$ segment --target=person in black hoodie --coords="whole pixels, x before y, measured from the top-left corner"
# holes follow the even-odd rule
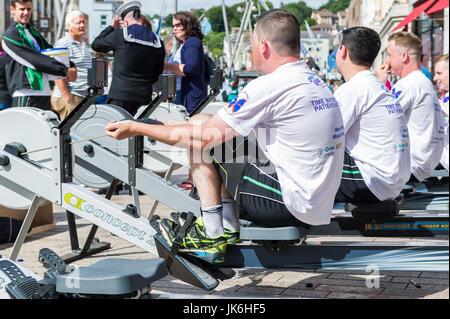
[[[164,66],[165,50],[163,41],[154,33],[148,27],[143,25],[139,2],[133,1],[134,6],[129,6],[118,14],[116,14],[110,26],[103,30],[91,45],[92,49],[98,52],[106,53],[112,50],[114,51],[113,72],[113,76],[111,86],[108,95],[107,104],[113,104],[123,108],[134,116],[139,107],[147,104],[151,101],[152,95],[152,86],[158,79],[163,70]]]
[[[11,107],[12,99],[8,90],[8,88],[6,80],[6,66],[8,58],[5,54],[1,46],[2,36],[0,36],[0,110],[7,109],[5,108]]]

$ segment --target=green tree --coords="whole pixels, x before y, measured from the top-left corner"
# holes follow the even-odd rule
[[[206,46],[207,46],[209,50],[213,55],[222,56],[223,54],[223,43],[225,36],[225,32],[215,33],[213,32],[207,35],[206,35],[203,41]]]
[[[163,20],[163,26],[168,27],[172,27],[172,24],[173,14],[168,14],[170,15],[165,16]]]
[[[320,7],[319,10],[326,9],[334,13],[336,13],[339,11],[345,11],[348,7],[350,3],[351,0],[328,0],[328,2]]]
[[[296,16],[300,23],[301,27],[301,29],[305,30],[306,29],[304,20],[307,20],[309,25],[314,25],[316,24],[315,20],[314,20],[310,18],[313,10],[303,1],[299,1],[298,3],[291,3],[287,4],[281,3],[280,7],[291,12]]]

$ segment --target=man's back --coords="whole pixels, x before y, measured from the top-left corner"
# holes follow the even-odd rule
[[[443,118],[439,102],[431,82],[419,69],[411,73],[397,82],[392,91],[397,98],[404,110],[408,125],[411,145],[411,171],[415,178],[421,181],[429,177],[438,164],[442,154],[444,134],[443,129]]]
[[[226,108],[219,111],[220,117],[242,135],[247,135],[254,129],[260,147],[276,168],[282,191],[284,203],[291,213],[301,221],[313,225],[328,224],[336,192],[339,184],[343,162],[344,140],[342,116],[337,102],[324,82],[305,66],[305,62],[296,62],[283,65],[271,73],[249,83],[239,95],[237,99]]]
[[[131,101],[150,101],[152,92],[152,84],[156,82],[163,70],[165,53],[163,42],[148,28],[144,26],[135,24],[123,29],[115,29],[111,27],[106,28],[92,44],[92,48],[96,51],[103,52],[108,52],[114,49],[113,78],[108,96],[108,98],[113,99]]]
[[[409,136],[405,117],[401,106],[395,98],[370,70],[365,70],[358,73],[335,92],[336,99],[340,102],[344,122],[346,138],[345,139],[346,151],[355,161],[368,188],[380,200],[393,199],[400,193],[404,185],[409,180],[410,172]]]

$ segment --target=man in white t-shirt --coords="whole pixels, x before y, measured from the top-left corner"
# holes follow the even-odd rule
[[[434,80],[439,91],[447,91],[440,99],[440,103],[443,115],[444,121],[444,148],[440,163],[448,172],[449,170],[449,109],[449,58],[448,53],[438,59],[435,66],[435,73]]]
[[[443,118],[438,99],[434,90],[432,83],[420,69],[420,58],[422,54],[422,42],[415,34],[408,32],[397,32],[389,36],[388,40],[386,64],[380,67],[376,72],[379,79],[385,83],[390,72],[402,78],[392,87],[392,92],[397,98],[404,111],[407,120],[410,139],[411,169],[411,175],[410,182],[417,183],[431,176],[434,170],[439,163],[442,155],[444,139]]]
[[[177,251],[188,252],[211,262],[222,262],[227,243],[234,242],[239,232],[239,217],[267,226],[304,225],[316,225],[329,224],[336,191],[339,186],[344,156],[344,136],[338,134],[344,128],[339,105],[324,82],[307,68],[306,64],[300,61],[300,30],[298,21],[293,14],[285,10],[271,10],[258,17],[253,38],[253,56],[255,71],[264,75],[248,84],[238,96],[226,107],[213,116],[200,114],[194,118],[203,121],[201,127],[193,125],[156,126],[127,121],[109,123],[105,132],[110,136],[120,139],[142,134],[172,145],[176,143],[188,148],[208,152],[208,157],[199,162],[194,152],[191,169],[201,202],[202,216],[187,227],[187,233],[177,245]],[[219,159],[214,165],[209,158],[209,150],[216,146],[221,146],[240,149],[240,142],[233,146],[232,138],[245,136],[255,133],[261,150],[267,158],[245,163],[224,163]],[[159,227],[169,243],[175,242],[181,225],[164,218]],[[233,199],[235,199],[240,211],[233,209]],[[218,158],[215,147],[213,157]]]
[[[336,201],[355,203],[375,203],[397,197],[410,177],[410,166],[409,139],[406,119],[403,113],[403,109],[392,94],[370,69],[380,49],[381,41],[376,31],[365,27],[354,27],[343,31],[341,39],[336,56],[336,60],[339,73],[343,76],[346,82],[337,89],[335,96],[341,106],[341,112],[344,120],[345,142],[345,155],[344,166],[341,184],[336,196]]]

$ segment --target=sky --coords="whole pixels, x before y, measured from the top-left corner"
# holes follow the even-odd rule
[[[162,9],[165,3],[167,7],[166,14],[173,13],[175,0],[140,0],[143,5],[142,11],[147,14],[151,15],[157,14],[161,14]],[[220,0],[178,0],[178,11],[184,11],[189,10],[192,8],[205,8],[207,9],[211,7],[221,5],[222,1]],[[327,3],[327,0],[303,0],[312,8],[317,8],[323,4]],[[279,6],[281,1],[285,4],[293,2],[299,2],[299,0],[271,0],[275,7]],[[244,0],[225,0],[225,5],[230,6],[243,1]]]

